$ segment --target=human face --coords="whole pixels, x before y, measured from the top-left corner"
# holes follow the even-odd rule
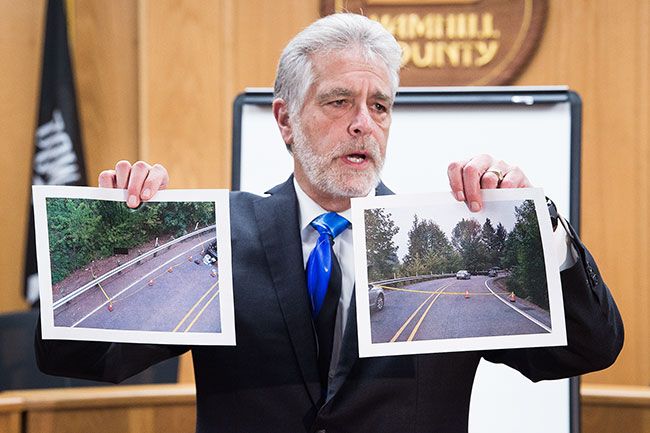
[[[380,63],[367,61],[358,55],[343,53],[336,53],[331,55],[315,57],[312,62],[314,82],[308,92],[299,115],[293,119],[292,130],[295,178],[306,193],[325,208],[333,201],[349,206],[350,197],[366,196],[377,184],[383,164],[391,119],[392,95],[389,77],[385,66]]]

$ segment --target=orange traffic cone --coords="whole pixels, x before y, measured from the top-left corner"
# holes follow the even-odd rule
[[[173,267],[169,267],[167,271],[168,273],[172,273],[173,271]]]
[[[154,282],[154,279],[150,279],[148,283],[149,286],[153,286]]]
[[[111,303],[110,302],[107,308],[109,312],[112,312],[113,311],[113,307]]]
[[[466,298],[464,299],[469,299],[470,297],[470,295],[468,290],[466,290],[465,293],[464,297]]]
[[[187,257],[188,261],[192,261],[193,257],[190,255]]]
[[[516,297],[514,293],[515,292],[511,292],[511,293],[508,297],[508,298],[510,302],[514,302],[516,301]]]

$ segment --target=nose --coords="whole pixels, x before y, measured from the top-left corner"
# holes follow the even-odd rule
[[[361,137],[369,134],[371,130],[372,124],[372,119],[367,107],[365,104],[361,104],[357,110],[354,113],[350,123],[348,129],[349,134],[355,137]]]

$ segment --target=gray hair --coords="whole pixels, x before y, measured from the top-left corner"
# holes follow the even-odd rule
[[[276,98],[281,98],[287,102],[290,116],[296,113],[303,107],[304,99],[314,79],[311,56],[317,53],[322,54],[353,49],[357,49],[366,60],[379,60],[386,66],[391,83],[391,88],[394,98],[399,84],[399,73],[402,50],[393,36],[379,23],[361,15],[349,13],[336,13],[317,20],[294,37],[285,48],[280,58],[275,81],[274,92]]]

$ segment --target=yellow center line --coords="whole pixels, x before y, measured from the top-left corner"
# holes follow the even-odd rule
[[[377,287],[380,287],[387,290],[399,291],[417,293],[424,293],[428,294],[437,293],[438,289],[432,291],[430,290],[407,289],[402,288],[398,288],[387,286],[380,285]]]
[[[193,306],[187,313],[173,330],[172,332],[176,332],[188,318],[197,307],[208,295],[217,285],[218,281],[208,289],[205,293]]]
[[[188,326],[184,331],[184,332],[188,332],[199,318],[200,318],[204,311],[218,295],[220,291],[220,289],[219,288],[216,292],[208,301],[198,313],[194,319]]]
[[[439,289],[432,291],[421,290],[413,289],[408,289],[391,287],[389,286],[378,285],[376,286],[381,288],[389,290],[407,292],[416,293],[433,294],[438,293]],[[469,292],[469,296],[488,295],[493,295],[488,292],[483,292],[479,293]],[[444,292],[443,295],[465,295],[465,292]],[[452,282],[450,285],[454,283]]]
[[[433,305],[440,296],[441,295],[443,290],[452,285],[450,283],[450,285],[443,287],[441,290],[430,303],[426,310],[424,312],[421,316],[419,320],[413,329],[407,340],[408,341],[412,341],[424,319]]]
[[[429,297],[423,301],[420,305],[400,328],[395,335],[391,338],[390,342],[395,342],[400,335],[426,303],[434,296],[446,288],[453,283],[441,287],[436,291],[427,293],[431,293]]]

